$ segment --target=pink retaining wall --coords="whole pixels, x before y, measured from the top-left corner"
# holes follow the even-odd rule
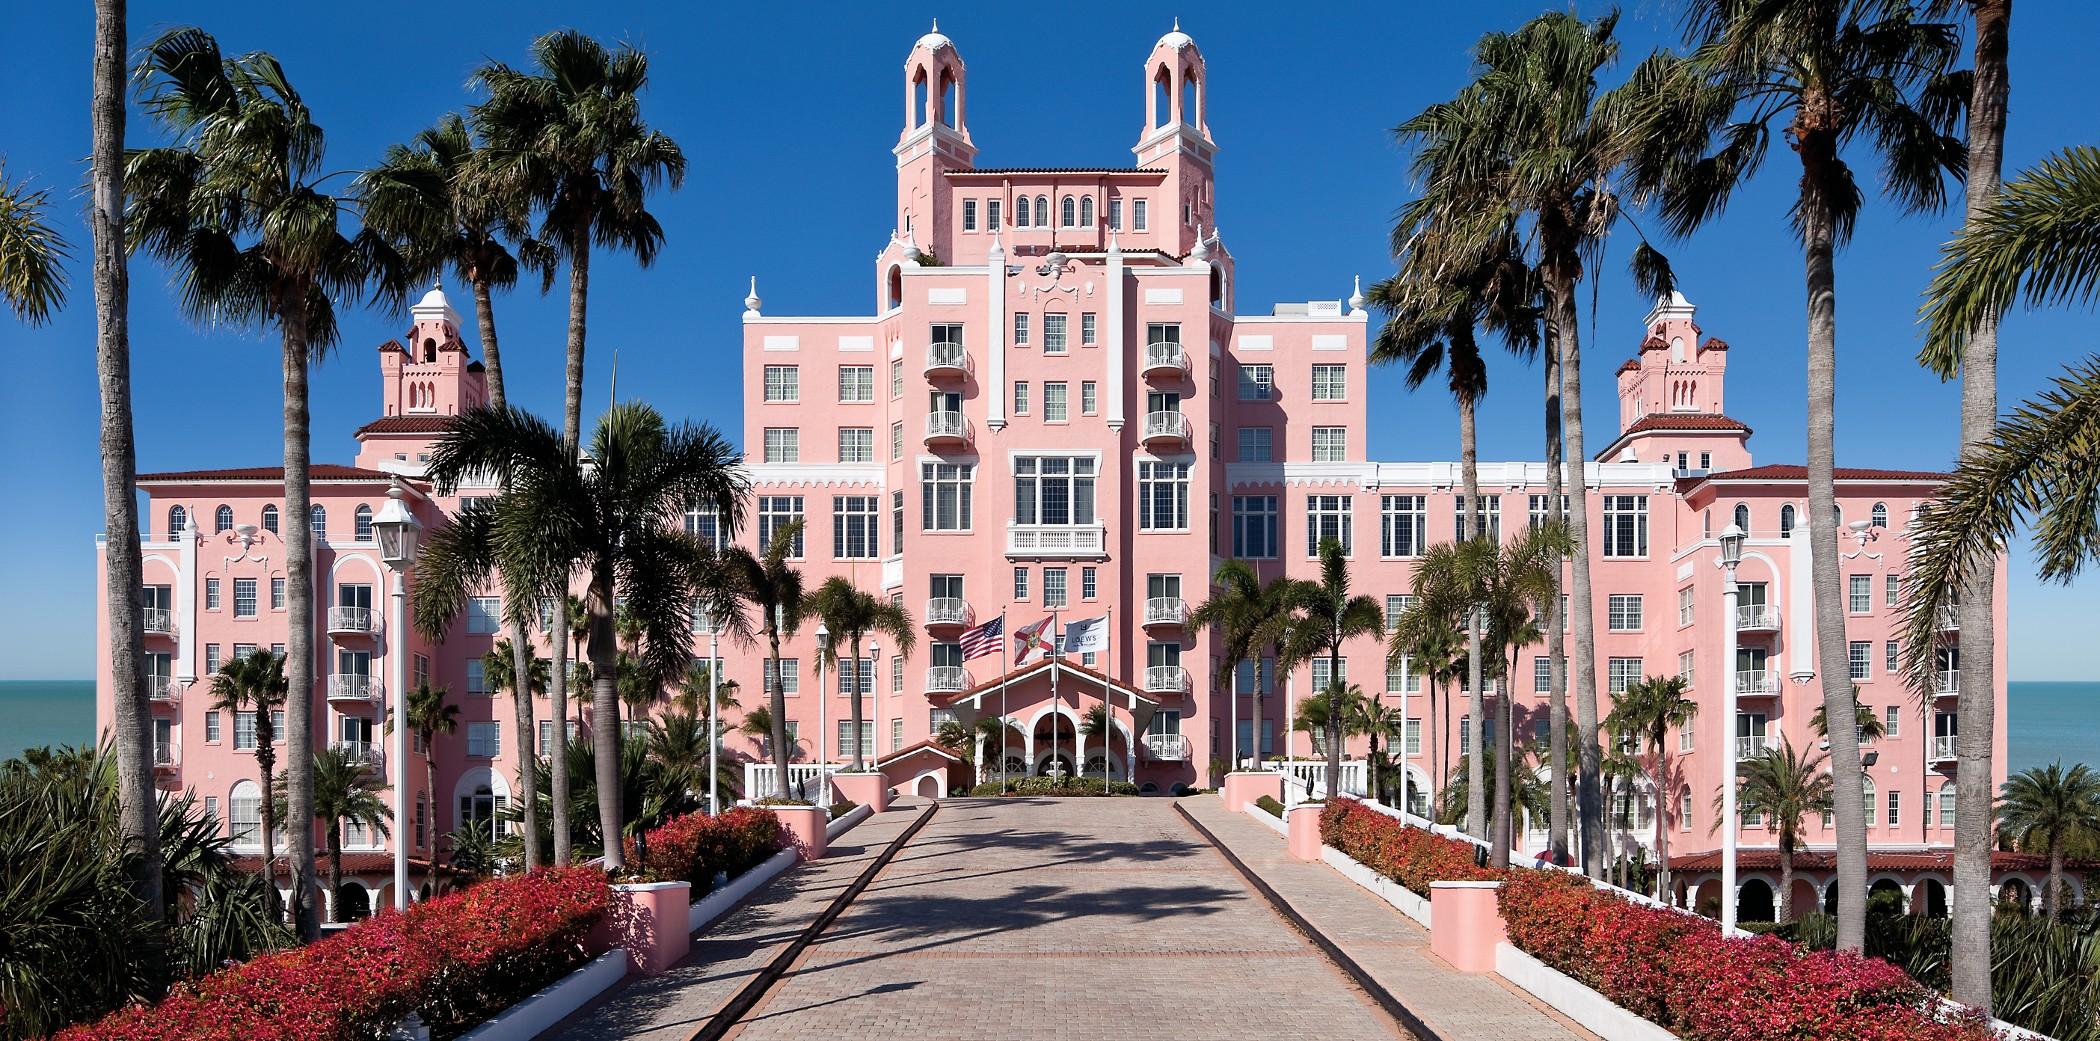
[[[1228,811],[1239,812],[1254,805],[1259,798],[1265,795],[1280,802],[1283,794],[1283,779],[1281,774],[1268,771],[1257,772],[1244,771],[1228,774],[1223,788],[1223,798]]]
[[[614,885],[613,901],[607,916],[592,939],[607,948],[618,946],[627,950],[629,973],[658,974],[684,958],[690,948],[690,934],[686,926],[689,916],[691,889],[690,882],[675,882]]]
[[[1431,951],[1462,972],[1483,973],[1494,971],[1496,946],[1506,941],[1506,931],[1499,913],[1499,882],[1438,881],[1431,884]]]
[[[1308,862],[1321,861],[1322,842],[1320,832],[1320,815],[1323,808],[1322,804],[1302,804],[1288,809],[1286,816],[1289,854],[1295,859]]]
[[[889,780],[882,773],[865,773],[859,774],[845,773],[832,775],[832,781],[842,799],[868,806],[873,813],[885,812],[889,805]]]
[[[780,819],[784,828],[783,847],[797,850],[800,860],[807,861],[820,859],[826,854],[828,811],[825,807],[780,805],[769,807]]]

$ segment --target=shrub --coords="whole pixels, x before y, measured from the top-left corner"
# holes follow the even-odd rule
[[[843,800],[829,805],[829,819],[836,820],[844,816],[858,806],[858,803],[848,800]]]
[[[1355,800],[1339,799],[1326,804],[1321,813],[1321,841],[1425,898],[1429,896],[1431,882],[1494,879],[1499,875],[1478,865],[1472,844],[1406,825]]]
[[[982,782],[971,789],[969,795],[979,797],[1010,795],[1063,796],[1100,796],[1104,794],[1102,780],[1098,778],[1075,778],[1059,779],[1032,776],[1021,778],[1010,778],[1002,787],[999,781]],[[1139,792],[1135,785],[1124,781],[1114,781],[1109,784],[1105,794],[1113,796],[1135,795]]]
[[[638,856],[634,839],[627,840],[628,856],[644,876],[659,881],[689,881],[697,894],[709,891],[718,872],[731,879],[766,861],[777,852],[782,837],[779,816],[765,809],[739,808],[714,816],[699,812],[681,816],[647,832],[643,845],[647,853]]]
[[[387,910],[316,944],[266,955],[177,989],[158,1004],[131,1008],[56,1035],[62,1041],[339,1041],[376,1037],[411,1011],[421,1015],[436,1037],[451,1037],[547,985],[591,957],[587,936],[605,914],[612,894],[602,872],[572,867],[495,880],[397,912]]]
[[[1256,806],[1275,817],[1282,818],[1285,811],[1284,805],[1273,797],[1262,795],[1255,800]]]

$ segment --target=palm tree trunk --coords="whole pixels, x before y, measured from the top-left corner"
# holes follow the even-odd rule
[[[1514,840],[1516,814],[1511,799],[1511,761],[1513,757],[1513,684],[1511,680],[1516,671],[1515,663],[1521,651],[1513,647],[1510,667],[1498,692],[1494,792],[1494,823],[1490,849],[1491,866],[1500,870],[1508,867]]]
[[[850,696],[851,704],[851,721],[853,740],[852,769],[857,773],[864,769],[861,735],[862,731],[862,706],[860,694],[861,677],[860,633],[851,634],[850,649],[854,665],[854,680]],[[1104,735],[1104,764],[1107,762],[1107,739]],[[1104,780],[1106,784],[1106,765],[1104,765]]]
[[[609,567],[600,567],[592,580],[586,604],[591,621],[589,648],[592,665],[592,739],[594,748],[598,807],[606,868],[616,870],[624,867],[621,794],[622,739],[616,681],[618,652],[614,628],[614,578]]]
[[[1655,845],[1657,856],[1657,899],[1667,903],[1670,884],[1669,853],[1666,791],[1670,786],[1664,734],[1659,732],[1651,735],[1657,766],[1654,790],[1654,807]]]
[[[426,760],[426,788],[421,805],[431,828],[435,829],[435,813],[436,773],[434,757],[435,749],[435,730],[425,730],[422,735]],[[434,835],[428,835],[430,851],[426,861],[432,869],[426,873],[425,883],[434,893],[436,875],[434,870],[436,862]],[[528,783],[525,789],[527,802],[536,802],[536,795],[530,785],[532,777],[529,772],[526,777]]]
[[[773,663],[772,677],[767,685],[770,699],[770,720],[772,755],[776,766],[774,795],[784,801],[789,796],[788,766],[793,754],[787,742],[784,683],[784,677],[781,663],[779,631],[769,620],[765,629]]]
[[[1441,712],[1440,719],[1442,732],[1438,747],[1437,775],[1435,779],[1436,804],[1432,819],[1441,820],[1446,788],[1450,782],[1449,760],[1451,753],[1451,722],[1450,717],[1451,699],[1448,695],[1441,698]]]
[[[325,900],[328,921],[333,924],[340,921],[340,896],[342,885],[340,823],[330,822],[326,830],[326,844],[329,867],[327,876],[328,888]]]
[[[1253,679],[1250,703],[1250,721],[1252,752],[1255,769],[1260,770],[1262,761],[1262,706],[1263,690],[1260,654],[1255,654],[1250,663],[1250,675]],[[1234,769],[1238,767],[1238,758],[1235,732],[1228,743],[1233,750]],[[1228,696],[1237,698],[1236,690]]]
[[[1575,644],[1573,675],[1579,762],[1576,790],[1577,826],[1584,870],[1593,877],[1603,877],[1607,841],[1603,806],[1598,780],[1602,760],[1598,734],[1600,717],[1596,686],[1596,658],[1588,517],[1588,497],[1581,389],[1581,355],[1574,287],[1580,267],[1573,248],[1571,229],[1552,219],[1546,258],[1541,266],[1548,297],[1550,338],[1559,348],[1561,367],[1561,400],[1566,456],[1578,468],[1571,486],[1567,526],[1572,545],[1569,607]]]
[[[1826,720],[1854,719],[1857,711],[1850,681],[1834,487],[1835,300],[1833,215],[1824,187],[1835,174],[1835,140],[1827,129],[1798,134],[1803,175],[1799,209],[1804,251],[1807,304],[1807,475],[1812,581],[1818,662]],[[1862,775],[1856,727],[1830,726],[1828,737],[1835,809],[1838,900],[1836,947],[1857,952],[1863,947],[1867,885]]]
[[[568,695],[569,643],[572,621],[569,615],[568,597],[565,590],[554,598],[556,626],[549,635],[555,654],[550,670],[551,713],[554,720],[550,753],[550,801],[553,837],[552,860],[557,865],[567,866],[572,860],[572,836],[569,765],[567,756],[569,699]]]
[[[258,709],[257,750],[256,755],[264,797],[259,801],[262,856],[261,863],[262,875],[269,889],[270,911],[273,920],[278,920],[280,906],[277,901],[275,869],[275,831],[277,826],[274,783],[275,775],[274,753],[267,751],[273,738],[266,719],[266,710]]]
[[[1951,997],[1988,1013],[1991,1009],[1991,932],[1990,855],[1994,826],[1989,799],[1957,800],[1951,916]],[[1961,594],[1959,632],[1970,647],[1982,652],[1962,656],[1957,695],[1956,790],[1990,792],[1995,786],[1994,567],[1976,567]],[[1967,128],[1968,159],[1966,225],[1974,227],[1999,193],[2009,90],[2007,51],[2012,0],[1974,0],[1974,78]],[[1997,322],[1994,318],[1972,327],[1962,362],[1961,436],[1965,450],[1990,437],[1997,417]]]
[[[488,402],[491,407],[502,410],[506,405],[506,393],[491,299],[490,285],[485,278],[477,277],[469,279],[474,300],[478,330],[484,357],[486,385],[488,389]]]
[[[570,238],[570,291],[565,390],[564,435],[566,443],[574,450],[580,446],[580,421],[582,386],[584,378],[585,342],[591,242],[588,227],[572,231]]]
[[[1477,838],[1488,838],[1490,808],[1482,796],[1487,791],[1484,765],[1485,737],[1481,624],[1478,609],[1469,609],[1466,621],[1467,647],[1467,671],[1472,725],[1475,731],[1468,767],[1469,773],[1467,831]],[[1460,394],[1458,402],[1461,442],[1461,480],[1466,502],[1466,537],[1473,538],[1482,536],[1480,501],[1477,468],[1477,423],[1475,403],[1469,395]]]
[[[1548,754],[1550,766],[1549,847],[1559,862],[1569,860],[1570,788],[1567,764],[1567,701],[1565,631],[1558,594],[1548,597],[1540,612],[1549,656],[1549,728]],[[1566,523],[1567,517],[1562,505],[1564,482],[1561,431],[1561,367],[1558,340],[1549,328],[1543,342],[1545,455],[1548,523],[1558,525]],[[1563,575],[1557,561],[1553,568],[1557,585]]]
[[[313,535],[310,522],[308,370],[310,360],[303,286],[285,290],[285,298],[300,303],[280,308],[283,363],[283,437],[287,611],[287,647],[285,665],[287,688],[286,759],[288,832],[293,878],[293,918],[301,939],[309,943],[319,936],[313,821],[313,694],[315,687],[315,651],[313,645]]]
[[[514,728],[520,782],[516,790],[529,794],[521,800],[522,824],[525,840],[523,844],[524,866],[528,872],[541,866],[538,802],[535,791],[536,737],[531,685],[532,654],[527,641],[526,627],[522,619],[512,619],[509,624],[509,637],[512,653]],[[434,755],[434,748],[426,746],[426,755]]]
[[[1329,802],[1338,798],[1342,753],[1343,716],[1340,695],[1345,685],[1339,681],[1339,642],[1329,648],[1329,685],[1326,723],[1327,749],[1326,794]]]
[[[1778,913],[1779,920],[1782,924],[1793,921],[1793,882],[1794,876],[1793,853],[1793,841],[1791,837],[1783,837],[1778,851],[1780,871],[1781,889],[1779,898]]]
[[[2051,832],[2048,848],[2047,898],[2045,902],[2048,919],[2052,924],[2060,922],[2064,889],[2063,867],[2064,855],[2064,843],[2060,829]]]
[[[136,459],[131,398],[128,329],[128,271],[125,251],[123,167],[125,119],[126,0],[97,0],[92,109],[92,229],[97,328],[96,358],[101,408],[100,448],[103,485],[105,586],[119,788],[120,830],[128,855],[130,887],[155,921],[164,915],[157,801],[153,781],[153,743],[150,700],[143,684],[142,565],[136,506]]]
[[[1384,802],[1380,765],[1377,728],[1375,723],[1369,733],[1369,751],[1366,763],[1368,786],[1367,797],[1374,802]],[[1376,710],[1378,705],[1374,699],[1373,705]],[[1373,720],[1377,718],[1374,711]]]
[[[1425,759],[1433,778],[1424,794],[1425,807],[1429,810],[1428,816],[1432,821],[1437,818],[1441,804],[1441,745],[1438,740],[1437,727],[1438,717],[1438,701],[1435,681],[1427,683],[1428,705],[1425,717],[1426,725],[1422,728],[1426,733],[1427,746]],[[1404,745],[1402,767],[1406,768]]]

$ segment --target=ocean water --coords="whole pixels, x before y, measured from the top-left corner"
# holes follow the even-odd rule
[[[0,681],[0,760],[18,757],[24,749],[46,745],[73,745],[89,743],[95,739],[94,682],[89,680],[72,681]]]

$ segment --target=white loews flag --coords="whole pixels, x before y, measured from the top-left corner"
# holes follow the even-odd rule
[[[1062,650],[1066,655],[1107,651],[1109,638],[1107,615],[1067,623],[1064,632]]]

